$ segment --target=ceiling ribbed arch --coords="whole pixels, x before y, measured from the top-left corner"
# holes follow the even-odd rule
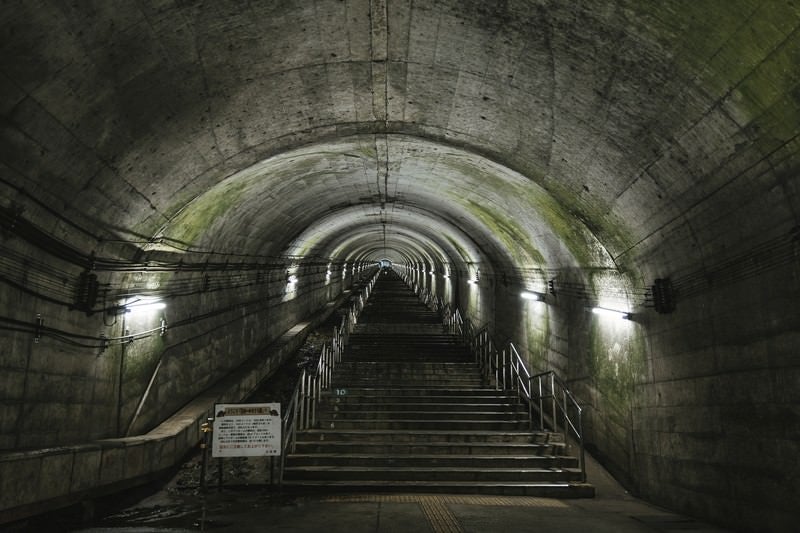
[[[313,11],[305,4],[252,3],[237,9],[216,4],[19,2],[0,13],[6,34],[0,45],[3,104],[3,204],[80,247],[127,256],[147,241],[176,245],[172,250],[276,256],[317,219],[346,205],[415,206],[463,228],[499,265],[507,252],[515,268],[635,268],[653,277],[717,261],[720,254],[787,234],[797,223],[800,201],[791,183],[797,168],[798,103],[796,70],[800,14],[791,4],[737,0],[736,4],[674,1],[506,2],[495,5],[477,1],[386,2],[315,0]],[[740,233],[728,231],[744,218],[750,222]],[[91,228],[88,238],[63,228]],[[369,16],[379,6],[384,17]]]
[[[358,135],[332,142],[314,144],[265,159],[254,166],[232,174],[181,208],[156,237],[160,240],[192,243],[202,248],[256,250],[259,254],[342,260],[339,241],[346,237],[351,242],[363,238],[393,241],[400,235],[415,233],[418,246],[430,246],[426,260],[442,263],[470,263],[483,261],[512,270],[567,266],[609,266],[603,248],[585,227],[565,213],[542,188],[521,175],[479,155],[421,138],[398,135]]]

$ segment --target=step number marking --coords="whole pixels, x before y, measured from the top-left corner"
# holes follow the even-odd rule
[[[343,396],[347,395],[347,389],[343,388],[339,388],[335,389],[335,395],[338,396]]]

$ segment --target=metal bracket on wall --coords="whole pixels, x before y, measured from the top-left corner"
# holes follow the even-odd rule
[[[34,343],[39,343],[42,334],[42,330],[44,325],[44,321],[41,314],[36,314],[36,324],[34,334]]]

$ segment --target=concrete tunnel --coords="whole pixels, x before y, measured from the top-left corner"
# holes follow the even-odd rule
[[[800,229],[800,3],[774,0],[640,1],[315,0],[288,2],[4,2],[0,10],[0,221],[0,516],[13,520],[146,478],[172,465],[198,442],[199,418],[159,432],[182,408],[254,356],[286,334],[316,314],[382,259],[523,350],[531,369],[556,369],[585,406],[589,449],[630,491],[652,502],[730,527],[786,530],[799,519],[800,391]],[[631,313],[628,321],[591,313],[593,306]],[[523,290],[544,294],[543,303],[519,298]],[[125,313],[156,301],[157,310]]]

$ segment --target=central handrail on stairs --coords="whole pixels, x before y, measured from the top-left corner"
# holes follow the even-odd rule
[[[566,440],[573,436],[579,445],[579,460],[582,482],[586,482],[586,472],[584,438],[582,424],[582,407],[562,379],[552,370],[532,375],[513,342],[508,341],[504,348],[499,350],[486,325],[477,329],[469,319],[463,316],[458,308],[453,308],[437,295],[404,277],[405,281],[428,307],[441,314],[444,324],[451,334],[459,336],[475,357],[484,378],[493,382],[497,390],[515,390],[518,396],[528,407],[530,431],[534,430],[534,416],[538,420],[538,430],[550,430],[563,433]]]
[[[329,390],[335,365],[341,361],[347,341],[354,328],[378,277],[377,271],[364,286],[363,285],[358,296],[354,298],[346,314],[344,314],[340,325],[335,327],[331,341],[323,345],[319,359],[313,369],[308,367],[303,368],[290,400],[283,414],[282,427],[282,442],[279,480],[282,481],[285,462],[286,452],[294,452],[297,432],[314,427],[316,423],[317,408],[323,391]]]

